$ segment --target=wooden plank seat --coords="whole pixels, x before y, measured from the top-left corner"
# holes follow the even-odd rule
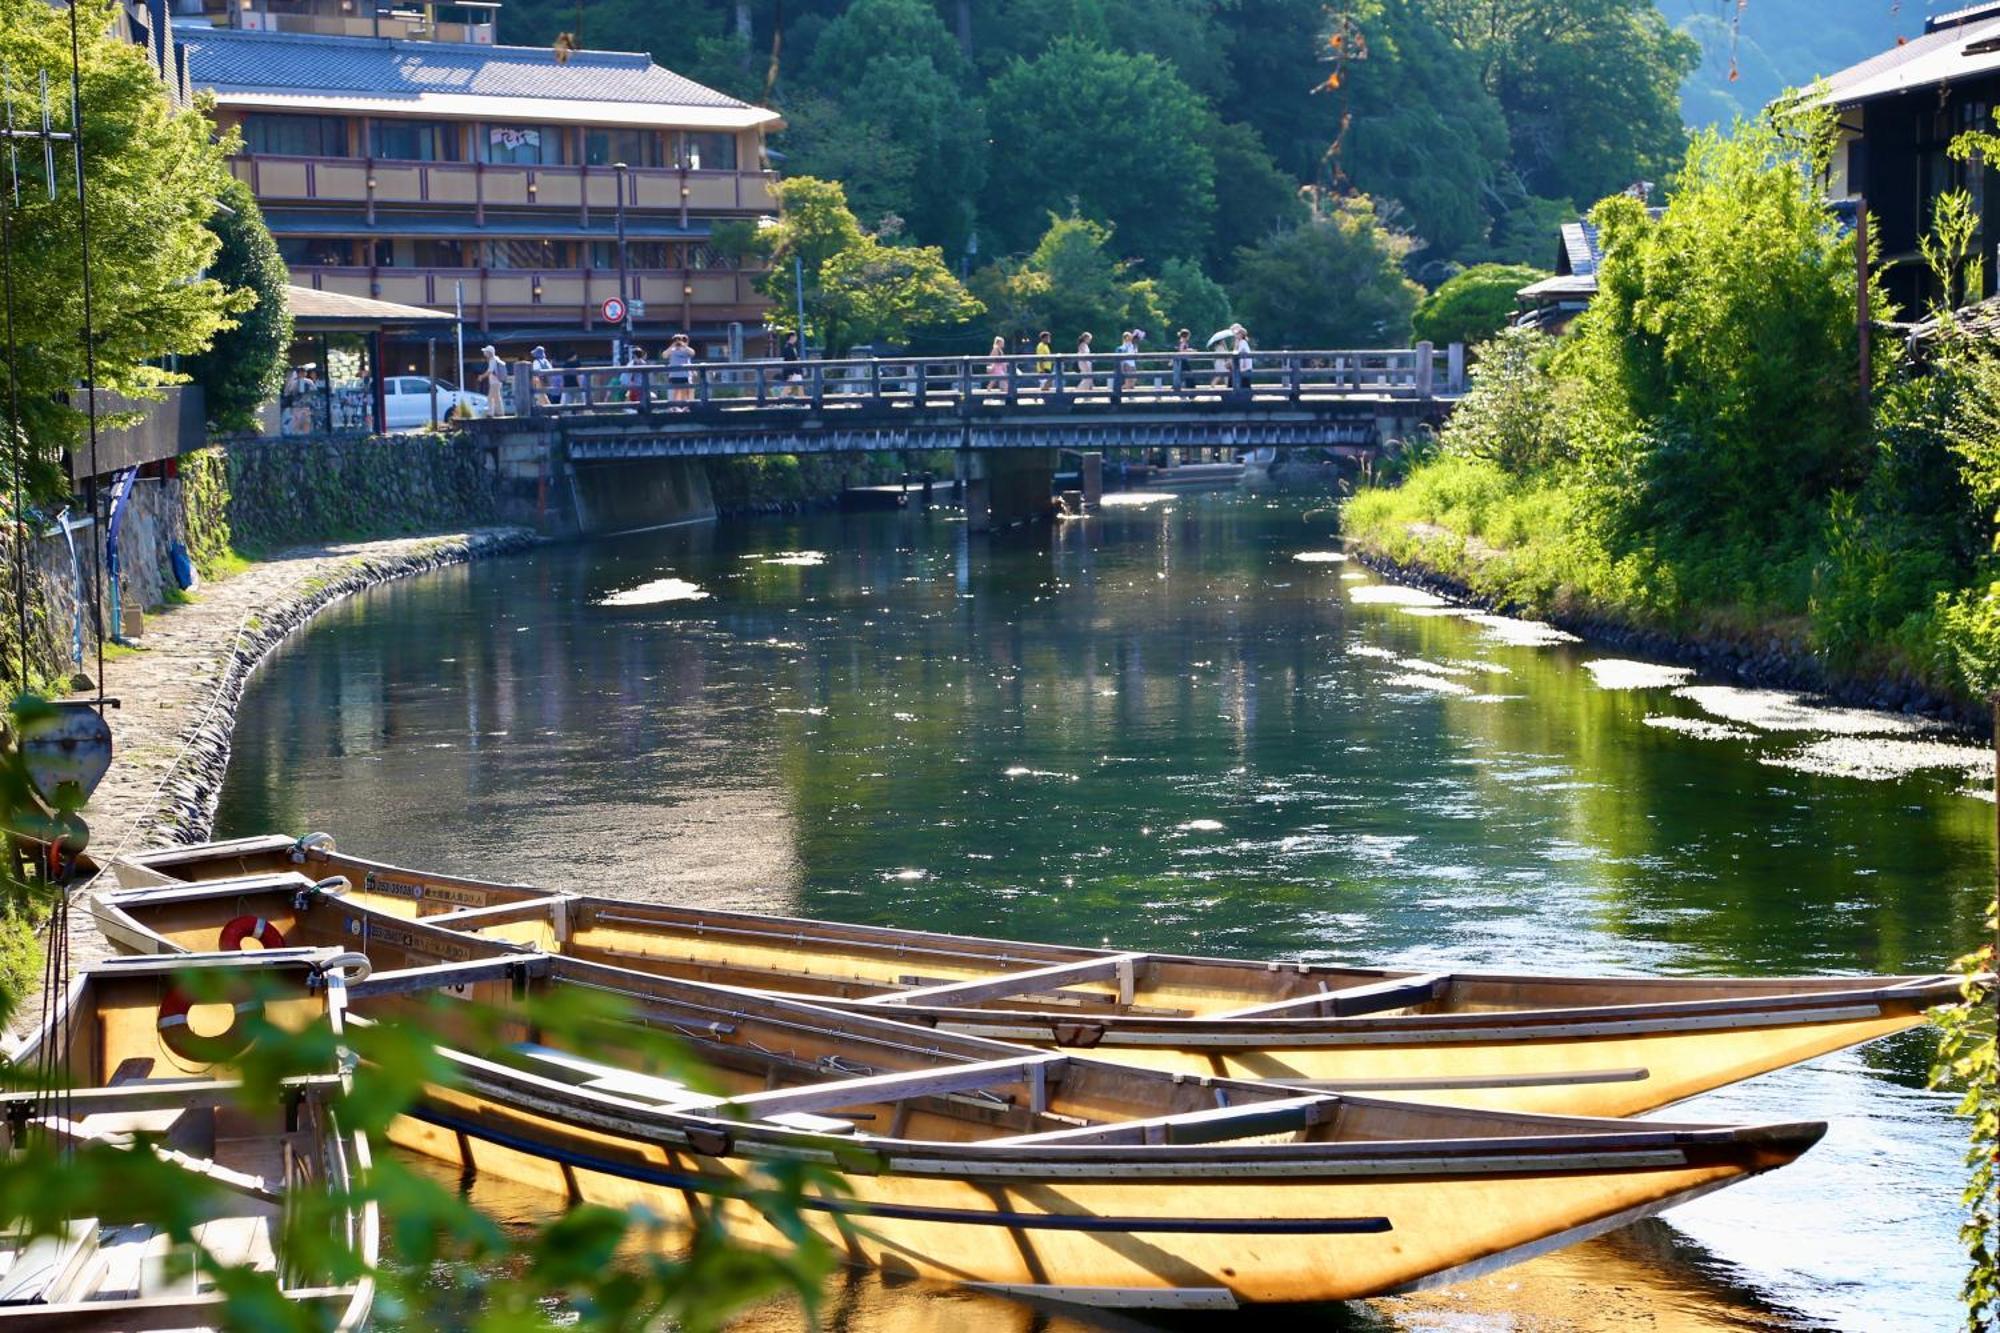
[[[1084,1145],[1205,1144],[1304,1131],[1333,1117],[1340,1105],[1339,1097],[1313,1095],[1226,1106],[1161,1117],[1105,1123],[991,1140],[995,1145]]]
[[[995,999],[1031,995],[1080,982],[1116,980],[1119,1004],[1130,1004],[1134,997],[1136,968],[1151,955],[1136,953],[1110,955],[1005,974],[900,991],[869,998],[865,1003],[888,1006],[916,1004],[946,1007],[974,1006]]]
[[[665,1110],[706,1110],[723,1103],[723,1098],[698,1093],[678,1081],[615,1067],[533,1043],[519,1043],[512,1049],[538,1066],[563,1072],[564,1080],[577,1086],[651,1104]],[[852,1134],[856,1124],[845,1119],[782,1111],[756,1117],[768,1122],[803,1131],[834,1134]]]
[[[1396,978],[1276,1001],[1205,1015],[1211,1019],[1231,1019],[1359,1015],[1405,1008],[1433,1000],[1452,978],[1447,974],[1427,974],[1403,978]]]

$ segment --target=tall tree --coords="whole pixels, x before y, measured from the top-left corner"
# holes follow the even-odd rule
[[[1241,252],[1230,293],[1237,314],[1259,346],[1340,347],[1399,345],[1407,341],[1421,288],[1404,276],[1400,264],[1409,242],[1382,227],[1371,201],[1359,196],[1339,200],[1326,214]]]
[[[927,0],[860,0],[818,34],[806,77],[825,97],[787,142],[793,169],[809,175],[836,176],[855,181],[854,204],[867,221],[878,224],[891,212],[903,220],[913,237],[961,253],[972,231],[975,199],[984,177],[985,122],[982,107],[963,90],[972,72],[957,43]],[[872,171],[844,171],[858,152],[867,152]]]
[[[1150,280],[1136,277],[1130,264],[1115,257],[1111,228],[1085,217],[1048,217],[1048,227],[1035,247],[1020,263],[993,265],[975,276],[975,286],[1002,326],[1001,332],[1051,331],[1057,343],[1066,346],[1088,329],[1106,352],[1116,347],[1118,332],[1138,326],[1158,333],[1167,321],[1157,286]]]
[[[1474,58],[1439,28],[1421,0],[1360,0],[1352,11],[1359,38],[1348,35],[1353,57],[1345,67],[1343,85],[1328,94],[1345,105],[1350,118],[1337,161],[1356,187],[1381,201],[1398,205],[1396,222],[1423,243],[1426,259],[1453,257],[1484,242],[1489,227],[1488,201],[1507,157],[1508,127],[1498,104],[1482,85]]]
[[[779,184],[780,217],[775,225],[758,232],[757,240],[771,264],[761,283],[773,304],[772,323],[779,328],[794,328],[794,281],[802,287],[810,324],[827,350],[841,351],[857,343],[881,340],[899,342],[925,329],[972,319],[984,309],[952,275],[936,247],[891,246],[865,231],[848,205],[840,183],[795,176]]]
[[[1021,250],[1033,245],[1049,213],[1069,213],[1072,202],[1083,215],[1111,224],[1128,252],[1154,259],[1198,255],[1210,231],[1214,207],[1214,157],[1202,139],[1207,109],[1170,67],[1153,56],[1123,54],[1065,37],[1034,61],[1018,60],[990,84],[988,110],[995,150],[983,199],[982,226],[997,234],[1004,249]]]
[[[292,339],[293,321],[288,301],[289,272],[248,185],[230,179],[217,198],[218,209],[209,224],[221,244],[208,274],[231,290],[251,293],[256,303],[238,316],[233,326],[219,331],[210,347],[184,363],[188,374],[203,390],[208,422],[222,430],[253,429],[258,408],[278,395],[283,383],[285,359]]]
[[[86,108],[83,144],[88,183],[96,373],[99,386],[139,397],[184,378],[159,367],[170,357],[198,353],[254,298],[203,275],[220,244],[205,224],[232,178],[204,115],[171,107],[143,51],[113,35],[116,6],[103,0],[80,0],[82,105]],[[24,433],[47,448],[75,446],[85,425],[74,390],[85,376],[82,262],[72,156],[56,153],[57,189],[50,199],[23,152],[22,206],[13,212],[9,261],[14,289],[14,337]],[[68,13],[39,0],[0,0],[0,61],[13,72],[14,124],[36,124],[39,114],[29,91],[33,71],[45,70],[62,83],[71,67]],[[58,486],[52,458],[43,457],[35,480],[44,487]],[[67,115],[59,112],[58,129],[68,130]]]
[[[1245,123],[1212,123],[1205,138],[1214,162],[1216,207],[1213,231],[1207,249],[1207,268],[1225,275],[1236,251],[1303,220],[1307,209],[1300,197],[1300,184],[1277,166],[1253,129]]]
[[[1448,34],[1477,60],[1483,85],[1497,98],[1507,118],[1513,161],[1532,194],[1592,202],[1641,180],[1661,181],[1677,162],[1686,144],[1678,86],[1698,66],[1701,52],[1696,42],[1672,28],[1652,0],[1439,0],[1431,7]]]

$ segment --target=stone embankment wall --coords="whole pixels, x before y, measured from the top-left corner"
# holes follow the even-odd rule
[[[177,591],[169,556],[173,543],[184,543],[201,577],[212,578],[229,566],[239,551],[273,551],[322,541],[462,529],[492,522],[497,511],[491,467],[480,452],[453,438],[414,436],[365,439],[294,439],[234,441],[183,455],[137,479],[120,530],[122,606],[153,610],[174,599]],[[113,633],[108,578],[100,585],[102,534],[87,521],[73,531],[74,557],[61,529],[52,525],[28,539],[28,685],[63,690],[74,668],[74,632],[81,612],[84,670],[95,673],[98,619],[90,603],[97,597],[105,630]],[[11,542],[0,555],[0,587],[8,613],[0,616],[0,682],[15,686],[21,675],[19,619],[15,613],[16,553]]]
[[[229,532],[239,550],[266,550],[317,541],[437,530],[492,521],[496,511],[495,480],[482,454],[457,438],[419,435],[347,439],[253,440],[226,444]]]

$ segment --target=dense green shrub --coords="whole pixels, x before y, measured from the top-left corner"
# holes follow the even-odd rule
[[[292,339],[293,320],[288,301],[289,272],[248,186],[232,178],[225,184],[208,225],[220,242],[208,275],[234,292],[248,292],[256,303],[236,316],[234,326],[219,331],[207,350],[187,360],[184,369],[204,391],[205,408],[210,426],[230,432],[254,429],[258,410],[278,395],[283,383],[286,354]]]
[[[1479,264],[1455,274],[1420,302],[1413,318],[1415,336],[1441,346],[1456,343],[1471,345],[1492,338],[1508,326],[1517,309],[1516,294],[1521,288],[1550,275],[1544,271],[1522,264]]]
[[[1554,343],[1548,336],[1529,329],[1509,329],[1480,346],[1478,372],[1471,389],[1456,410],[1444,441],[1446,448],[1490,460],[1509,473],[1525,474],[1571,457],[1565,420],[1557,402],[1557,383],[1547,370]]]

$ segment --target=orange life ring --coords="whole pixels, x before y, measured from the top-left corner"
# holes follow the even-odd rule
[[[259,1001],[251,1000],[233,1004],[230,1024],[223,1032],[208,1036],[198,1034],[188,1025],[188,1016],[194,1004],[192,997],[179,986],[171,986],[161,1000],[156,1021],[156,1028],[162,1044],[169,1052],[194,1065],[206,1066],[230,1059],[239,1054],[249,1045],[249,1036],[240,1020],[241,1015],[258,1007]]]
[[[223,952],[242,951],[245,940],[255,937],[266,950],[284,948],[285,940],[278,928],[263,917],[246,914],[234,918],[225,924],[220,933],[217,949]]]

